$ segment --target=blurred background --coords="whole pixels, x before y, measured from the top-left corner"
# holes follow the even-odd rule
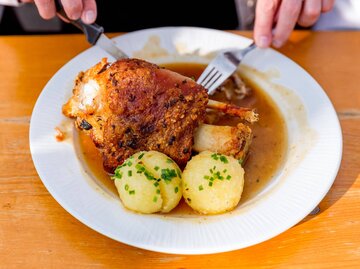
[[[250,30],[253,28],[256,0],[224,0],[220,1],[198,0],[165,1],[161,0],[155,1],[145,1],[97,0],[98,14],[97,23],[103,26],[106,32],[127,32],[140,29],[164,26],[192,26],[205,27],[226,30],[236,29],[243,30]],[[34,4],[22,4],[17,2],[17,0],[0,0],[0,35],[38,34],[61,33],[76,33],[80,31],[71,25],[67,24],[56,18],[46,21],[40,17]],[[315,30],[356,30],[360,29],[360,0],[337,0],[335,7],[331,12],[324,14],[313,28]]]

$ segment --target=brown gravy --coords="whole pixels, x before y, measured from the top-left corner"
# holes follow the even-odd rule
[[[241,106],[255,108],[259,114],[260,120],[251,126],[254,136],[253,141],[250,147],[250,152],[247,160],[244,166],[245,172],[245,182],[244,191],[240,203],[244,203],[253,197],[263,189],[280,168],[284,160],[287,144],[287,138],[285,124],[280,112],[274,103],[266,93],[260,89],[253,82],[249,81],[244,78],[247,85],[251,87],[253,91],[252,95],[241,100],[235,99],[231,99],[231,103]],[[117,194],[117,191],[113,182],[107,173],[103,170],[101,156],[89,137],[82,132],[78,132],[78,140],[80,144],[80,149],[87,166],[96,179],[110,191]],[[204,65],[193,63],[173,63],[162,66],[186,76],[196,78],[201,74],[205,67]],[[196,213],[189,208],[182,200],[180,203],[170,214],[179,215],[191,215]],[[236,118],[227,116],[222,116],[214,123],[218,125],[235,125],[240,121]],[[220,101],[227,101],[224,93],[215,93],[211,98]]]

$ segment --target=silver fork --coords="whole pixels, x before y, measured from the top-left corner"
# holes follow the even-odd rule
[[[254,42],[244,49],[238,50],[233,50],[219,53],[210,63],[207,67],[203,72],[197,81],[197,83],[201,85],[207,89],[209,95],[212,95],[219,86],[236,71],[240,63],[246,54],[256,48],[256,46]]]

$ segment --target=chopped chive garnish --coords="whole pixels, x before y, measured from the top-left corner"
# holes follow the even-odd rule
[[[227,171],[227,169],[225,169],[224,168],[223,173],[226,173]]]
[[[127,183],[124,188],[127,192],[129,188],[129,185]]]
[[[204,179],[208,180],[210,177],[206,175],[205,174]]]
[[[178,187],[175,187],[174,191],[176,192],[174,193],[178,193],[178,189],[179,191]]]
[[[134,195],[135,194],[135,190],[130,190],[129,193],[129,195]]]
[[[159,166],[155,166],[154,169],[156,171],[160,170],[159,169]]]
[[[210,156],[215,160],[218,160],[218,154],[215,153]]]
[[[159,197],[155,196],[153,198],[153,202],[157,202],[158,198]]]
[[[232,179],[231,178],[231,176],[229,175],[225,178],[228,180]]]
[[[202,191],[203,190],[203,186],[201,185],[199,185],[199,191]]]
[[[138,164],[136,164],[135,168],[141,171],[144,171],[145,169],[142,165]]]
[[[139,160],[142,159],[145,153],[141,153],[143,154],[140,154],[138,158]]]
[[[154,184],[155,187],[159,186],[159,184],[160,183],[156,182]]]
[[[123,174],[120,169],[119,166],[115,171],[115,177],[119,179],[121,179]]]
[[[243,159],[239,159],[238,162],[241,166],[243,162]]]
[[[168,158],[166,161],[168,163],[173,163],[173,160],[172,160]]]
[[[157,189],[156,192],[158,194],[160,194],[160,189]]]
[[[132,163],[131,161],[128,161],[127,164],[129,167],[133,164]]]
[[[214,172],[214,176],[215,180],[216,178],[220,180],[223,180],[224,178],[225,177],[221,176],[219,171],[218,170],[215,174]]]
[[[128,172],[128,176],[131,177],[132,175],[132,170],[129,170]]]
[[[145,170],[144,174],[147,179],[150,180],[155,180],[155,179],[151,173],[149,171]]]
[[[228,164],[228,160],[225,156],[221,155],[220,157],[220,161],[226,164],[227,162]]]
[[[136,164],[135,168],[138,170],[138,173],[141,173],[145,171],[146,170],[144,166],[140,164]]]
[[[213,182],[211,180],[209,183],[210,188],[213,184]]]
[[[167,169],[161,169],[161,178],[165,180],[165,182],[168,182],[172,180],[172,178],[176,177],[177,175],[176,176],[176,171],[173,169],[165,168]]]
[[[186,201],[191,202],[191,199],[189,198],[186,199],[188,200]]]
[[[182,178],[180,169],[177,169],[176,171],[179,178],[181,179]]]

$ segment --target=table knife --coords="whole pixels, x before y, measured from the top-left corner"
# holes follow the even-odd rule
[[[116,59],[128,58],[128,56],[116,46],[117,45],[104,34],[104,28],[96,23],[90,24],[86,24],[80,19],[76,20],[72,20],[67,16],[63,7],[60,0],[55,1],[57,14],[63,20],[72,24],[81,30],[86,35],[87,41],[91,44],[99,47],[108,53]]]

